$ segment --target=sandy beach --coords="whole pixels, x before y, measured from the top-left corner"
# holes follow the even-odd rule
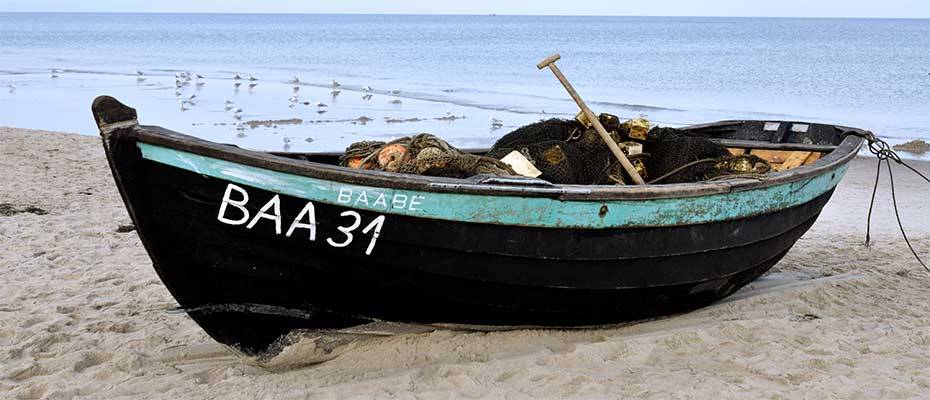
[[[930,277],[917,263],[898,234],[885,174],[873,216],[872,247],[864,247],[865,221],[875,170],[874,159],[857,158],[816,224],[772,271],[729,298],[701,310],[657,320],[603,329],[573,330],[524,330],[480,333],[440,330],[372,339],[350,345],[335,358],[318,365],[303,365],[301,344],[288,348],[270,364],[259,364],[212,341],[186,314],[174,310],[177,305],[156,275],[134,230],[109,172],[99,137],[0,127],[0,398],[32,399],[127,398],[203,399],[407,398],[808,398],[881,399],[925,397],[930,391]],[[897,198],[912,244],[930,260],[929,186],[901,168],[895,168]],[[930,163],[914,162],[916,169],[930,173]]]

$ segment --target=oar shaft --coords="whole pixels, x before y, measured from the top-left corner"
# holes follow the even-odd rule
[[[641,176],[600,122],[598,117],[590,110],[556,65],[553,60],[545,63],[548,59],[539,65],[548,66],[553,73],[562,84],[566,90],[579,107],[586,117],[593,125],[595,129],[625,170],[632,178],[635,184],[642,185],[645,183]]]

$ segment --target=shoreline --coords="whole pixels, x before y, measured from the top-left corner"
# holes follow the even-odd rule
[[[265,369],[212,341],[185,314],[172,311],[177,305],[155,273],[137,235],[125,226],[131,223],[111,177],[98,137],[94,136],[0,127],[0,266],[0,390],[20,398],[131,397],[190,399],[209,397],[236,398],[377,397],[381,398],[518,397],[608,397],[612,396],[723,397],[920,397],[930,389],[930,308],[929,275],[921,269],[900,239],[885,172],[873,212],[872,247],[864,248],[865,222],[875,171],[875,159],[857,157],[815,225],[770,272],[731,297],[697,311],[656,320],[599,329],[478,332],[437,331],[385,337],[352,344],[336,358],[320,365],[302,366],[301,357],[313,349],[287,348],[273,369]],[[895,169],[897,200],[911,242],[925,259],[930,258],[930,218],[926,201],[930,186],[900,168]],[[914,161],[911,166],[930,173],[929,162]]]

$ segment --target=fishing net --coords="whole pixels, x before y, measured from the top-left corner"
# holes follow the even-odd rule
[[[461,152],[443,140],[430,134],[419,134],[411,137],[405,137],[389,142],[365,141],[352,144],[340,158],[340,165],[352,168],[431,176],[457,178],[466,178],[482,174],[505,175],[517,175],[511,167],[497,159]]]
[[[519,128],[500,138],[485,156],[463,153],[440,138],[427,134],[401,138],[390,142],[365,141],[352,144],[340,159],[340,165],[353,168],[452,178],[467,178],[481,174],[504,175],[517,175],[513,168],[500,160],[513,152],[518,152],[542,174],[538,178],[554,183],[588,185],[625,184],[632,181],[598,133],[582,120],[549,119]],[[635,119],[621,123],[615,115],[601,114],[598,118],[615,142],[619,144],[641,176],[649,183],[676,183],[695,182],[746,174],[763,174],[771,171],[771,166],[763,159],[753,155],[731,155],[727,148],[702,137],[695,136],[688,131],[671,128],[650,128],[646,119]]]
[[[499,159],[514,151],[518,151],[535,165],[542,174],[539,178],[555,183],[595,185],[599,184],[614,183],[623,176],[622,170],[611,152],[595,130],[587,128],[575,120],[550,119],[522,127],[504,136],[492,147],[487,156]],[[619,125],[614,117],[602,114],[600,119],[616,141],[622,141]]]
[[[726,148],[707,139],[690,135],[688,131],[669,128],[653,128],[647,131],[648,123],[642,118],[621,123],[617,117],[602,113],[598,118],[615,142],[634,141],[642,144],[643,154],[628,156],[646,182],[652,176],[654,183],[674,183],[695,182],[740,174],[768,172],[771,168],[765,160],[751,155],[731,155]],[[576,120],[550,119],[522,127],[502,137],[486,155],[499,159],[514,151],[520,152],[542,172],[540,178],[554,183],[591,185],[612,184],[623,184],[632,180],[594,129],[588,127]]]
[[[654,183],[682,183],[702,181],[743,174],[764,174],[771,170],[770,164],[765,160],[754,155],[732,155],[725,147],[702,137],[693,136],[686,130],[655,127],[648,132],[644,145],[650,155],[646,163],[648,170],[655,176]]]

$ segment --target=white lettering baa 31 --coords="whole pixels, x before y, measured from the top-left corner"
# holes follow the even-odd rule
[[[281,201],[280,196],[276,194],[260,208],[259,212],[252,216],[245,206],[249,201],[249,194],[245,189],[237,185],[229,183],[224,193],[217,217],[218,221],[230,225],[246,225],[247,230],[255,227],[261,219],[267,219],[275,223],[275,234],[281,235],[282,231]],[[317,234],[317,226],[315,210],[313,203],[308,201],[291,223],[284,237],[291,237],[297,229],[307,229],[309,233],[309,241],[315,241]],[[353,221],[347,226],[336,226],[344,238],[338,242],[329,236],[325,241],[331,246],[337,248],[345,247],[352,243],[354,236],[352,232],[361,226],[362,218],[357,211],[348,210],[341,213],[340,217],[352,217]],[[371,233],[372,238],[366,249],[365,254],[370,255],[374,248],[385,220],[385,215],[379,215],[362,230],[362,235]],[[231,206],[236,209],[242,215],[236,219],[227,215]],[[238,199],[233,199],[233,191],[238,194]]]

